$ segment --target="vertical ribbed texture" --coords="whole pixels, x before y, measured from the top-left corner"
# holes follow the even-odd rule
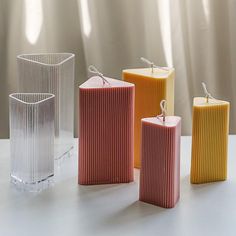
[[[55,95],[55,160],[61,157],[65,154],[73,147],[74,119],[74,55],[69,53],[56,53],[52,54],[25,54],[17,57],[18,67],[18,88],[19,92],[34,93],[51,93]]]
[[[140,200],[149,203],[166,208],[173,208],[179,199],[180,191],[180,149],[181,127],[181,119],[178,117],[167,117],[167,122],[169,118],[175,121],[170,128],[162,124],[153,123],[153,118],[147,118],[142,120],[142,134],[141,159],[140,182]]]
[[[79,141],[79,184],[103,184],[129,182],[133,181],[133,138],[134,106],[134,86],[123,87],[93,88],[89,89],[80,88],[80,108]],[[121,81],[118,83],[126,83]]]
[[[203,183],[217,181],[226,180],[227,176],[227,163],[228,141],[229,117],[229,103],[225,102],[221,104],[206,105],[200,106],[196,105],[193,106],[193,115],[192,138],[192,150],[191,173],[191,183]]]
[[[17,93],[9,96],[10,124],[10,139],[11,161],[11,177],[13,182],[20,184],[25,184],[26,186],[31,184],[36,185],[54,175],[54,114],[55,96],[51,94],[27,94]]]
[[[166,78],[158,78],[150,77],[153,75],[146,76],[142,75],[137,72],[132,72],[132,70],[124,70],[123,73],[123,80],[135,84],[135,121],[134,128],[135,126],[134,133],[135,138],[134,141],[134,166],[139,169],[141,164],[140,160],[141,130],[141,122],[140,122],[142,118],[155,116],[160,113],[160,103],[163,99],[167,100],[168,107],[167,112],[168,115],[174,115],[174,73],[172,73]]]

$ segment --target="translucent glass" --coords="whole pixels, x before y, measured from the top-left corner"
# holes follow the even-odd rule
[[[54,115],[55,97],[53,94],[43,93],[17,93],[9,95],[10,126],[10,139],[11,161],[11,181],[23,190],[38,191],[46,187],[51,183],[54,172]]]
[[[55,95],[55,159],[58,159],[70,153],[70,151],[73,147],[74,117],[74,54],[68,53],[55,53],[51,54],[29,54],[19,55],[17,58],[19,74],[18,83],[19,92],[38,93],[51,93]]]

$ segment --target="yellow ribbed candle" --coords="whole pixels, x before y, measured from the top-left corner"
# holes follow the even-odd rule
[[[123,70],[123,79],[128,82],[135,84],[135,109],[134,148],[134,165],[136,168],[140,168],[140,153],[141,131],[141,119],[147,117],[151,117],[155,116],[160,113],[160,105],[161,100],[165,99],[168,105],[167,110],[167,115],[174,115],[174,69],[169,69],[168,71],[157,68],[145,68],[143,69],[131,69]]]
[[[228,140],[229,118],[229,109],[230,105],[229,102],[213,99],[209,99],[207,103],[207,99],[202,97],[194,98],[193,107],[193,115],[192,138],[192,150],[191,173],[191,182],[196,184],[209,182],[226,180],[227,176],[227,164]]]

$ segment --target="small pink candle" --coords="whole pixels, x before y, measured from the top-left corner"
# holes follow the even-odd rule
[[[179,199],[180,191],[180,148],[181,126],[181,118],[176,116],[165,116],[165,123],[162,117],[154,117],[142,119],[141,124],[142,128],[141,149],[141,159],[140,182],[140,200],[149,203],[166,208],[173,208]]]
[[[80,102],[79,141],[79,184],[87,185],[92,184],[125,183],[133,181],[133,157],[134,107],[134,85],[130,83],[105,77],[95,76],[89,79],[79,87]]]

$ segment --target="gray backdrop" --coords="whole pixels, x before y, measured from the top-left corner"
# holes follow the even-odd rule
[[[183,134],[191,134],[191,112],[193,96],[203,96],[201,81],[205,81],[212,95],[217,98],[231,101],[231,117],[230,132],[236,132],[236,96],[235,92],[236,86],[236,29],[235,25],[236,19],[236,0],[200,0],[196,1],[188,0],[65,0],[0,0],[0,100],[0,138],[8,138],[8,95],[16,90],[16,55],[24,53],[47,52],[73,52],[76,56],[75,111],[75,135],[77,135],[77,86],[87,78],[87,65],[93,64],[108,76],[120,79],[122,69],[145,66],[138,60],[143,55],[159,65],[176,67],[175,103],[175,112],[183,118]]]

